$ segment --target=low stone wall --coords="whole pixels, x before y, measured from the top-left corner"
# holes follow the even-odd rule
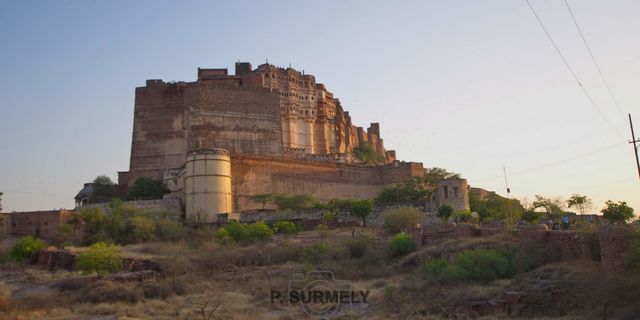
[[[327,211],[326,209],[306,209],[304,210],[298,210],[286,213],[279,213],[273,210],[260,210],[252,212],[240,213],[238,216],[239,221],[243,223],[251,223],[259,221],[268,221],[285,219],[286,220],[320,220]],[[436,208],[434,202],[427,202],[412,206],[416,206],[422,213],[421,225],[429,225],[440,222],[435,213]],[[367,225],[384,225],[384,211],[405,206],[404,205],[394,205],[390,206],[375,206],[367,218]],[[355,217],[348,211],[338,211],[337,215],[339,222],[356,221],[360,223],[361,219]]]
[[[182,216],[182,205],[180,199],[176,198],[169,198],[165,199],[144,200],[128,201],[122,202],[126,205],[131,206],[144,211],[167,212],[171,213],[178,216]],[[102,210],[104,214],[111,214],[111,209],[108,203],[100,203],[96,204],[88,204],[74,209],[77,211],[85,209],[89,209],[98,208]]]
[[[78,254],[66,250],[56,249],[45,249],[33,253],[29,260],[29,264],[44,267],[52,271],[59,269],[64,269],[72,271],[75,270],[75,262]],[[122,261],[123,267],[123,271],[130,272],[135,272],[148,270],[160,273],[162,273],[163,269],[161,265],[153,261],[133,258],[123,258]]]

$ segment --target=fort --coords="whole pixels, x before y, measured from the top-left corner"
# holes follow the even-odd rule
[[[198,69],[196,82],[165,82],[161,80],[147,80],[145,86],[136,88],[132,145],[129,171],[118,173],[118,185],[125,189],[139,177],[149,177],[164,181],[171,191],[167,198],[179,198],[184,205],[188,221],[212,222],[219,213],[240,212],[260,208],[259,204],[250,200],[250,196],[264,193],[311,194],[323,202],[334,198],[353,199],[372,198],[386,186],[399,182],[411,176],[422,176],[426,172],[422,163],[397,161],[395,151],[385,149],[379,123],[371,123],[366,130],[353,124],[349,113],[344,110],[339,100],[312,76],[292,69],[263,64],[254,69],[250,63],[238,62],[235,66],[235,75],[230,75],[227,69]],[[443,182],[442,192],[438,193],[438,203],[449,203],[458,208],[468,209],[468,186],[463,178]],[[353,154],[363,144],[375,153],[375,161],[364,162]]]

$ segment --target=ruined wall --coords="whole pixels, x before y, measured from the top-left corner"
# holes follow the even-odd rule
[[[257,194],[272,193],[295,194],[310,194],[322,201],[327,201],[334,198],[349,199],[371,199],[386,186],[401,181],[407,177],[424,173],[422,165],[418,163],[397,163],[380,166],[368,166],[339,163],[311,161],[264,157],[232,156],[231,167],[232,172],[233,200],[235,211],[241,211],[261,208],[261,204],[250,201],[249,196]]]
[[[466,179],[447,179],[439,182],[438,187],[433,196],[435,201],[439,205],[448,204],[457,209],[463,209],[470,210],[469,195],[469,188]]]
[[[609,273],[625,271],[629,269],[625,260],[625,252],[628,246],[628,242],[631,234],[631,230],[629,226],[612,224],[601,227],[599,234],[601,261],[602,259],[603,270]]]
[[[51,240],[56,233],[60,225],[64,223],[71,215],[73,211],[61,210],[54,210],[50,211],[42,211],[20,212],[3,213],[3,217],[6,236],[13,237],[21,237],[29,235],[35,237],[47,240]],[[77,228],[71,236],[73,238],[82,238],[84,231],[82,228]]]

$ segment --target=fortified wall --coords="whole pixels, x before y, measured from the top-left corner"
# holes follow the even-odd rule
[[[120,172],[120,184],[129,185],[139,177],[145,176],[161,179],[165,170],[179,168],[184,164],[187,151],[218,148],[227,150],[233,155],[248,155],[295,158],[307,158],[311,155],[321,156],[315,158],[348,162],[354,160],[348,154],[365,141],[378,155],[383,163],[395,161],[395,152],[385,150],[378,123],[373,123],[366,129],[353,125],[348,112],[344,111],[338,99],[311,75],[307,75],[291,68],[280,68],[266,63],[253,70],[251,64],[238,62],[236,66],[235,75],[229,75],[227,69],[198,69],[198,79],[194,82],[165,82],[161,80],[147,80],[145,87],[136,87],[132,146],[129,172]]]
[[[322,201],[338,198],[345,199],[359,199],[372,198],[385,187],[400,182],[409,177],[425,175],[422,163],[396,161],[396,152],[385,148],[378,123],[371,123],[368,128],[355,126],[338,99],[311,75],[289,68],[282,68],[263,63],[254,70],[250,63],[238,62],[235,66],[235,75],[230,75],[227,69],[198,69],[197,82],[165,82],[161,80],[147,80],[146,85],[136,89],[132,145],[129,171],[118,173],[118,192],[126,195],[126,190],[137,178],[146,177],[163,180],[171,191],[167,198],[178,198],[184,207],[187,220],[194,223],[215,221],[217,213],[229,213],[258,209],[262,205],[250,200],[253,194],[309,194]],[[436,193],[438,203],[448,203],[459,209],[469,209],[468,188],[464,179],[449,182]],[[355,149],[366,144],[370,158],[376,158],[373,165],[364,163],[353,155]]]

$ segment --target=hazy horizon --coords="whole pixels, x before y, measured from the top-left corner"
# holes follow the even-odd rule
[[[625,201],[640,212],[640,187],[626,114],[631,113],[640,131],[640,96],[636,87],[640,80],[640,45],[638,41],[640,1],[570,1],[573,12],[622,110],[615,106],[585,48],[563,1],[531,1],[534,7],[600,112],[591,105],[550,43],[525,1],[410,1],[399,3],[372,1],[280,2],[276,5],[240,1],[212,3],[203,1],[180,3],[164,1],[62,2],[0,2],[0,35],[4,43],[0,56],[0,92],[2,143],[0,147],[0,187],[4,211],[49,210],[53,208],[73,208],[73,198],[83,184],[104,173],[116,181],[118,171],[127,171],[129,166],[135,89],[148,79],[195,81],[197,68],[230,68],[237,60],[251,62],[254,67],[266,61],[314,74],[341,102],[356,126],[366,127],[372,122],[379,122],[386,149],[395,149],[399,160],[422,162],[425,167],[441,167],[460,174],[473,186],[505,194],[504,165],[514,199],[539,195],[554,197],[582,193],[592,197],[596,213],[606,200]]]

